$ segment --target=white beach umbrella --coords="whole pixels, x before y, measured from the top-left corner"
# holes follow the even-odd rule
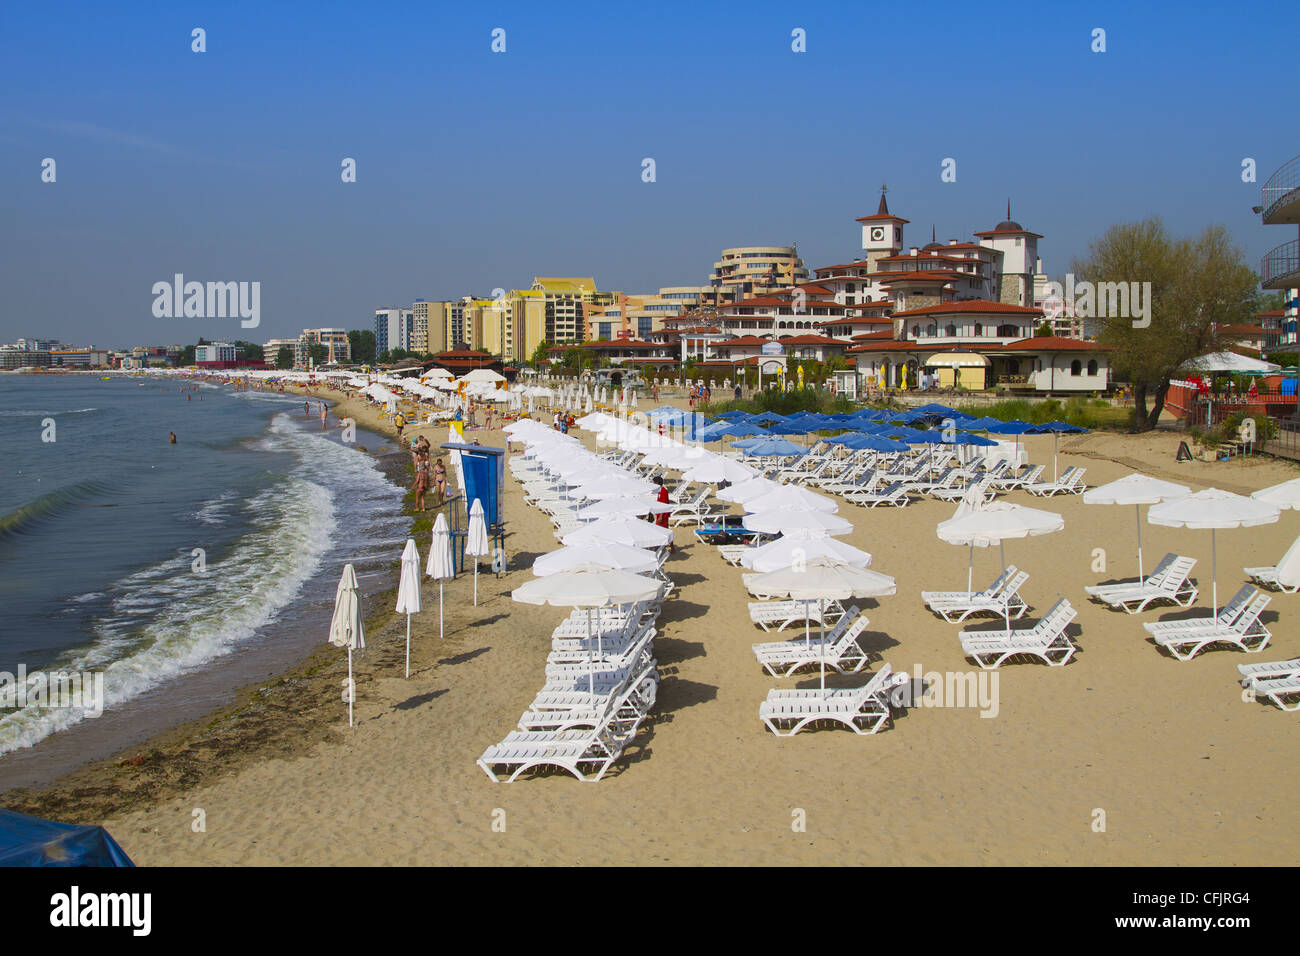
[[[747,514],[742,520],[743,526],[748,530],[774,534],[799,531],[818,532],[829,535],[841,535],[850,533],[854,526],[846,519],[836,515],[819,511],[797,510],[771,510]]]
[[[1170,527],[1211,530],[1213,595],[1212,617],[1217,616],[1217,530],[1256,526],[1277,522],[1280,517],[1280,508],[1270,503],[1214,488],[1210,488],[1153,506],[1148,513],[1148,521],[1153,524]]]
[[[590,565],[636,573],[647,573],[659,568],[659,559],[654,553],[646,549],[613,542],[592,542],[586,544],[566,546],[538,557],[534,562],[532,568],[534,575],[541,577],[564,572],[583,565]]]
[[[635,477],[625,472],[614,474],[599,475],[578,485],[574,493],[575,496],[594,500],[598,499],[652,494],[657,491],[657,486],[647,480]]]
[[[444,580],[454,576],[454,568],[451,551],[450,536],[445,514],[439,511],[432,532],[431,546],[426,568],[426,575],[439,580],[439,603],[440,639],[445,637],[444,622],[444,605],[443,584]]]
[[[353,565],[349,563],[345,567],[336,590],[336,600],[329,632],[329,642],[335,646],[348,648],[348,682],[349,726],[353,726],[353,707],[355,696],[355,687],[352,668],[352,652],[365,647],[364,629],[358,585]]]
[[[710,484],[716,484],[720,482],[738,483],[759,476],[758,472],[742,463],[714,454],[707,459],[688,468],[682,475],[682,480]]]
[[[745,568],[762,573],[799,566],[818,558],[824,558],[851,566],[867,568],[873,559],[871,554],[832,537],[804,532],[788,534],[741,555],[740,564]]]
[[[465,552],[475,557],[473,599],[473,604],[477,606],[477,581],[479,566],[479,557],[490,553],[490,546],[483,507],[480,499],[475,498],[469,514]]]
[[[997,544],[1000,549],[1004,540],[1052,533],[1064,529],[1064,520],[1061,515],[1002,501],[995,501],[977,509],[939,523],[937,533],[940,539],[949,543],[968,546],[970,553],[968,568],[968,597],[973,591],[973,547],[987,547]],[[1011,630],[1007,616],[1007,631]]]
[[[1270,504],[1282,510],[1294,509],[1300,511],[1300,478],[1296,478],[1254,492],[1249,496],[1253,499]]]
[[[406,615],[406,678],[410,676],[409,664],[410,660],[410,615],[421,613],[420,582],[420,558],[415,541],[408,538],[401,559],[400,578],[395,611]]]
[[[586,545],[598,542],[609,542],[644,548],[660,548],[673,541],[672,530],[628,516],[611,515],[594,521],[563,536],[560,540],[566,546]]]
[[[1090,489],[1083,494],[1084,504],[1134,505],[1137,522],[1138,562],[1139,569],[1138,582],[1144,580],[1143,555],[1141,541],[1141,506],[1158,504],[1164,501],[1186,496],[1191,490],[1186,486],[1157,479],[1137,473],[1133,473],[1114,481]]]
[[[581,520],[591,520],[612,515],[633,516],[642,516],[653,513],[657,514],[670,512],[673,508],[672,504],[662,503],[648,497],[638,497],[623,496],[602,499],[578,509],[574,515]]]
[[[741,504],[760,497],[785,485],[763,476],[758,476],[731,485],[716,492],[715,496],[721,500]]]
[[[743,505],[749,510],[757,512],[773,510],[811,510],[831,514],[838,512],[838,504],[831,498],[807,490],[797,485],[783,485],[778,488],[746,500]]]
[[[888,575],[841,563],[826,556],[809,559],[805,564],[765,573],[744,575],[745,586],[752,594],[786,598],[810,603],[816,600],[822,613],[822,638],[821,689],[825,690],[825,642],[824,604],[826,600],[843,600],[889,596],[896,593],[896,580]]]
[[[522,603],[586,609],[588,613],[588,638],[589,646],[593,635],[592,612],[595,608],[658,599],[663,585],[659,581],[622,570],[573,570],[531,580],[512,591],[512,599]],[[594,663],[589,657],[589,692],[594,693]]]

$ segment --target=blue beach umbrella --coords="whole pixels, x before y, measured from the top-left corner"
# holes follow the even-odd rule
[[[756,439],[744,449],[744,454],[748,456],[761,457],[787,457],[805,454],[804,448],[786,439],[777,437],[761,437]]]
[[[852,450],[862,450],[867,449],[882,452],[891,452],[906,451],[909,447],[904,443],[861,432],[838,436],[829,440]]]
[[[1057,449],[1060,433],[1087,433],[1088,429],[1057,420],[1041,425],[1034,426],[1028,430],[1028,434],[1041,434],[1052,433],[1054,441],[1053,460],[1053,481],[1058,480],[1057,457]]]

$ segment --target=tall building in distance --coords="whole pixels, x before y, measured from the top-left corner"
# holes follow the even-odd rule
[[[409,352],[411,347],[411,310],[407,309],[383,307],[376,310],[374,327],[376,340],[376,355],[399,348]]]
[[[722,301],[734,301],[745,296],[781,286],[791,286],[808,280],[810,274],[797,254],[797,247],[792,246],[758,246],[723,249],[719,260],[713,264],[713,270],[710,276],[710,286],[723,297]]]

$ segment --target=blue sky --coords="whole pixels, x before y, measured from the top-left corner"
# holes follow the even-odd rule
[[[594,275],[600,288],[642,293],[669,284],[703,284],[721,247],[796,241],[809,267],[849,260],[861,249],[856,217],[874,212],[880,183],[888,183],[891,210],[909,219],[908,243],[962,237],[1001,221],[1009,195],[1016,220],[1045,236],[1039,247],[1049,273],[1059,273],[1110,225],[1158,214],[1176,234],[1225,223],[1251,261],[1295,234],[1252,216],[1263,180],[1300,150],[1287,44],[1300,24],[1295,4],[987,4],[459,4],[230,3],[4,4],[0,16],[0,342],[29,334],[103,346],[294,334],[304,326],[370,327],[374,307],[527,285],[534,275]],[[262,327],[244,331],[233,320],[155,319],[150,287],[179,271],[189,279],[261,281]],[[1258,184],[1241,182],[1242,158],[1258,161]],[[342,158],[357,159],[357,183],[340,182]],[[57,160],[57,183],[40,182],[42,158]],[[192,28],[206,29],[207,53],[190,52]],[[655,158],[657,182],[641,182],[642,158]],[[1091,53],[1091,31],[1105,28],[1107,52]],[[941,162],[957,160],[957,182],[940,182]],[[506,29],[506,53],[491,52],[491,30]],[[791,52],[793,29],[806,30],[807,53]]]

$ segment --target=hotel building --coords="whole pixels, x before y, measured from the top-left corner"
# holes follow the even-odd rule
[[[1283,291],[1284,307],[1280,316],[1268,315],[1269,319],[1276,322],[1274,338],[1279,348],[1288,349],[1297,344],[1297,328],[1300,311],[1300,238],[1278,245],[1263,256],[1259,271],[1262,289]],[[1288,225],[1300,228],[1300,156],[1297,156],[1277,170],[1263,186],[1261,205],[1255,209],[1264,225]]]

